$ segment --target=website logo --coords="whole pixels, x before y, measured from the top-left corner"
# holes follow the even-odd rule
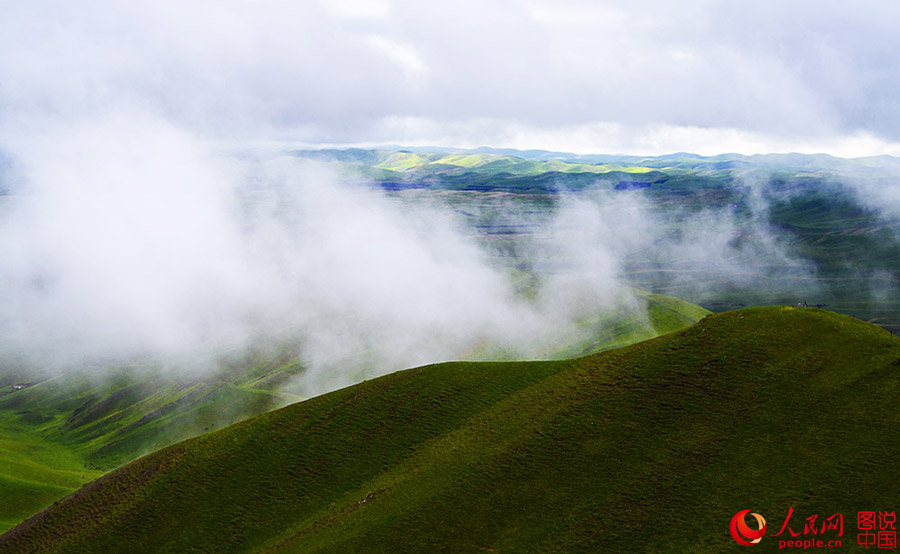
[[[832,550],[843,547],[844,523],[844,514],[840,512],[835,513],[828,517],[822,517],[817,513],[813,513],[803,518],[795,517],[794,508],[790,506],[779,531],[769,535],[772,541],[777,541],[779,549],[800,549],[823,548]],[[897,550],[897,510],[863,510],[857,512],[857,544],[867,549]],[[758,544],[767,531],[766,519],[761,515],[747,510],[741,510],[731,518],[729,528],[731,536],[737,544],[747,546]],[[753,516],[747,524],[748,514]]]
[[[732,518],[730,524],[730,532],[733,539],[740,545],[750,546],[759,543],[766,531],[766,521],[760,514],[751,512],[749,509],[738,511]],[[752,515],[756,520],[758,528],[753,530],[746,522],[745,518],[748,513]]]

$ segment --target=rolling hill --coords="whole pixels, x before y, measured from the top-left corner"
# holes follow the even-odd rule
[[[212,376],[183,378],[161,372],[153,365],[125,367],[114,370],[76,370],[54,376],[36,375],[29,371],[7,372],[0,377],[0,446],[0,530],[4,530],[111,469],[167,445],[301,399],[277,387],[301,370],[296,359],[275,358],[264,360],[247,360]]]
[[[757,308],[711,315],[687,329],[633,345],[567,361],[470,363],[449,363],[401,371],[277,410],[158,451],[104,476],[1,536],[0,549],[5,552],[627,552],[636,551],[717,552],[736,547],[728,533],[729,520],[738,510],[751,509],[767,517],[772,535],[793,507],[792,528],[801,530],[808,515],[844,514],[844,543],[854,545],[857,510],[896,510],[900,489],[893,467],[900,454],[898,395],[900,388],[900,341],[884,330],[851,317],[815,309]],[[756,549],[775,551],[778,540],[766,535]]]
[[[48,378],[22,370],[0,373],[0,533],[97,477],[144,454],[267,411],[300,399],[284,385],[303,372],[304,365],[295,353],[275,356],[253,355],[225,364],[218,373],[197,377],[181,377],[179,372],[162,372],[151,364],[124,367],[111,371],[73,371]],[[541,358],[573,357],[629,344],[684,328],[706,315],[709,311],[676,298],[636,291],[646,302],[647,314],[601,314],[573,323],[571,328],[561,328]],[[513,359],[514,355],[485,346],[480,350],[467,353],[467,357],[482,359]]]
[[[554,160],[539,160],[499,154],[466,152],[423,152],[359,149],[351,148],[335,150],[304,150],[292,152],[295,157],[327,163],[341,172],[362,174],[389,189],[425,188],[474,191],[503,191],[519,193],[544,193],[570,189],[582,189],[601,181],[614,186],[620,183],[638,183],[643,186],[667,181],[671,175],[656,169],[623,163],[585,163]]]
[[[900,257],[900,244],[896,232],[900,216],[893,192],[900,175],[900,158],[886,156],[846,159],[825,155],[786,154],[701,156],[688,153],[653,156],[582,155],[560,152],[481,148],[472,150],[396,147],[392,149],[330,149],[290,151],[291,156],[326,164],[353,180],[361,178],[408,201],[438,200],[453,204],[477,234],[493,247],[502,241],[503,259],[498,263],[521,264],[516,247],[548,235],[542,222],[551,221],[559,195],[582,197],[601,191],[617,194],[638,191],[670,237],[678,236],[687,221],[713,214],[734,221],[734,245],[749,250],[777,245],[788,257],[760,256],[767,280],[744,283],[739,272],[725,275],[715,264],[683,264],[678,255],[651,249],[629,253],[625,278],[632,286],[685,299],[715,311],[736,307],[795,303],[804,299],[900,331],[900,295],[896,286]]]

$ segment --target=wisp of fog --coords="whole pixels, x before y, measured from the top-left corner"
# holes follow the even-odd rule
[[[7,361],[58,371],[152,359],[175,371],[195,375],[216,370],[220,358],[273,344],[293,348],[306,365],[300,388],[309,395],[392,370],[453,358],[503,356],[542,357],[568,332],[572,341],[585,339],[575,322],[605,310],[643,315],[645,301],[622,281],[629,258],[639,253],[674,254],[697,267],[729,267],[729,275],[759,279],[756,256],[787,256],[775,242],[757,241],[766,251],[746,252],[733,248],[734,223],[728,212],[693,215],[674,236],[671,221],[659,215],[639,192],[596,191],[562,196],[542,236],[527,252],[540,276],[538,289],[526,297],[516,292],[508,273],[492,261],[492,251],[476,241],[451,208],[435,203],[400,202],[360,178],[339,174],[326,165],[299,160],[276,150],[225,150],[159,118],[131,111],[53,125],[5,141],[10,195],[5,199],[0,231],[0,332]]]
[[[766,223],[765,195],[759,195],[749,222],[724,209],[687,212],[658,210],[641,192],[592,190],[560,196],[534,239],[519,241],[520,266],[535,269],[534,287],[523,292],[521,280],[452,208],[439,201],[405,202],[352,175],[285,155],[286,147],[258,148],[259,141],[298,140],[316,143],[451,137],[511,139],[530,128],[534,137],[630,135],[666,138],[653,131],[703,130],[714,113],[722,126],[711,137],[765,127],[788,132],[815,132],[831,112],[803,95],[783,94],[788,80],[771,81],[765,40],[735,31],[728,9],[713,13],[721,24],[704,26],[681,6],[660,22],[691,33],[661,33],[655,25],[606,26],[603,33],[574,32],[549,2],[519,6],[478,4],[478,19],[455,7],[401,2],[163,2],[127,4],[95,0],[79,3],[21,3],[9,6],[0,22],[0,354],[3,365],[55,372],[88,367],[101,376],[107,367],[147,359],[179,374],[208,375],[246,351],[289,349],[305,362],[300,388],[309,395],[402,367],[455,358],[550,356],[559,342],[589,339],[578,322],[597,313],[616,312],[647,319],[645,300],[625,283],[650,272],[663,280],[658,290],[692,293],[708,287],[764,287],[778,267],[802,276],[814,270],[782,244]],[[696,54],[705,63],[679,65],[629,46],[614,56],[607,42]],[[744,91],[768,90],[758,102],[705,86],[716,70]],[[681,89],[647,95],[647,62],[653,74],[678,73]],[[748,58],[706,59],[707,53],[736,52],[733,48],[710,49],[722,28],[726,39],[750,46]],[[801,55],[808,42],[794,35],[793,17],[785,17],[784,35]],[[513,202],[505,208],[510,221],[531,221]],[[786,86],[788,90],[819,91],[847,79],[825,79],[827,86]],[[470,40],[456,40],[460,29],[469,29]],[[748,183],[751,192],[766,189],[762,183]],[[550,72],[535,81],[537,65]]]

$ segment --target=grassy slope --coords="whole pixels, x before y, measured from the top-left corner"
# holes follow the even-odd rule
[[[0,396],[0,528],[5,530],[99,476],[105,471],[175,442],[222,427],[287,403],[290,397],[267,388],[266,379],[282,373],[295,373],[295,366],[282,361],[261,363],[230,375],[225,374],[199,381],[180,380],[137,368],[122,371],[116,378],[97,382],[84,373],[72,372],[41,381],[24,389]],[[19,382],[29,380],[18,374]]]
[[[607,316],[597,316],[577,322],[576,326],[584,330],[591,339],[575,344],[567,345],[549,354],[546,359],[562,359],[582,356],[628,345],[682,329],[698,321],[710,313],[707,309],[674,297],[651,293],[633,288],[635,294],[647,302],[646,314],[622,314]]]
[[[148,376],[139,368],[124,371],[112,381],[96,382],[77,372],[55,377],[20,391],[0,396],[0,505],[0,533],[110,469],[165,446],[235,422],[285,404],[290,399],[276,390],[281,381],[300,370],[296,360],[283,358],[275,360],[252,360],[248,366],[237,364],[230,373],[199,381],[183,381],[162,375]],[[577,329],[561,331],[560,340],[545,355],[549,358],[570,357],[632,343],[689,326],[709,312],[679,299],[635,291],[647,297],[649,320],[631,315],[597,317],[580,322]],[[27,375],[17,375],[10,383],[28,381]],[[587,340],[571,343],[574,336],[588,336]]]
[[[57,499],[68,494],[103,473],[85,468],[82,458],[63,445],[44,439],[40,434],[19,430],[15,424],[15,415],[2,411],[0,418],[0,497],[0,530],[6,530],[22,520],[23,516],[35,513]]]
[[[718,552],[735,547],[726,530],[731,515],[745,507],[761,513],[777,528],[790,505],[796,510],[794,526],[809,514],[846,514],[845,543],[854,543],[853,513],[862,509],[896,510],[900,487],[893,468],[899,453],[897,393],[900,388],[900,343],[883,330],[850,317],[812,309],[762,308],[712,315],[689,329],[620,349],[570,361],[514,363],[450,363],[399,372],[303,402],[162,450],[106,475],[0,538],[2,552],[321,552],[636,551]],[[766,536],[756,550],[775,551],[776,540]]]
[[[413,185],[429,183],[440,188],[468,190],[505,190],[519,192],[546,192],[560,187],[577,189],[603,181],[610,186],[622,181],[659,182],[668,178],[668,174],[656,169],[620,163],[601,164],[530,160],[514,156],[470,153],[446,153],[348,149],[344,150],[299,151],[293,153],[300,158],[317,160],[333,167],[336,171],[365,176],[379,182]]]
[[[613,171],[632,173],[646,173],[653,170],[648,168],[605,164],[598,165],[549,161],[526,160],[518,157],[489,154],[454,154],[395,152],[393,153],[384,153],[380,162],[372,167],[390,171],[420,174],[450,172],[498,173],[503,172],[515,175],[533,175],[550,172],[573,173],[591,173],[598,174]]]

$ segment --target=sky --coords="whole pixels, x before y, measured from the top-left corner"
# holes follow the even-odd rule
[[[226,143],[287,142],[308,145],[383,144],[539,148],[587,153],[661,154],[678,150],[701,153],[824,152],[842,156],[900,154],[900,34],[896,33],[900,4],[889,1],[860,2],[704,0],[591,2],[572,0],[422,2],[401,0],[218,0],[134,2],[87,0],[79,2],[0,0],[0,125],[6,134],[19,134],[64,121],[78,122],[110,113],[135,114],[161,120],[197,136]]]

